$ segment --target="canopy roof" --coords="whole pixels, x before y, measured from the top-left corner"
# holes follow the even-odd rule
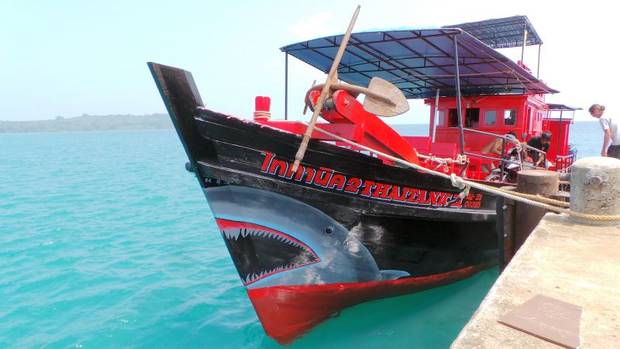
[[[459,28],[467,32],[492,48],[502,48],[521,47],[523,44],[524,30],[527,30],[527,36],[526,45],[538,45],[543,43],[541,39],[527,17],[528,16],[513,16],[509,17],[457,24],[441,27],[444,28]]]
[[[356,33],[352,34],[344,55],[338,68],[338,76],[340,80],[356,85],[367,86],[371,78],[377,76],[390,81],[403,91],[407,98],[425,98],[434,97],[438,88],[441,96],[455,96],[456,92],[454,38],[458,43],[458,51],[461,89],[462,95],[525,94],[552,93],[557,92],[535,78],[531,73],[468,33],[461,29],[439,29],[379,31]],[[285,46],[281,50],[326,73],[329,71],[343,36],[337,35],[297,43]]]
[[[547,108],[548,110],[561,111],[571,111],[582,110],[582,108],[576,107],[572,107],[562,104],[551,103],[547,103]]]

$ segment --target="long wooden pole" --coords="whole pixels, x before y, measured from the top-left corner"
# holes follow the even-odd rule
[[[358,5],[349,24],[347,31],[344,35],[338,51],[335,57],[322,90],[320,96],[314,109],[312,117],[304,135],[301,143],[296,154],[292,170],[293,173],[297,171],[301,160],[303,159],[306,150],[317,120],[326,99],[329,94],[331,84],[337,80],[337,69],[349,40],[353,28],[360,11],[360,6]]]

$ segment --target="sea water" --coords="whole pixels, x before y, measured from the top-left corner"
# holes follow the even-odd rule
[[[186,157],[176,134],[171,130],[162,131],[7,134],[0,135],[0,348],[281,348],[277,343],[265,335],[241,284],[195,177],[184,169]],[[498,275],[498,269],[491,269],[454,284],[410,295],[374,301],[352,307],[320,325],[288,347],[295,348],[447,348],[469,319]],[[601,132],[596,123],[577,123],[571,138],[583,156],[599,153]],[[423,135],[426,127],[418,125],[404,127]]]

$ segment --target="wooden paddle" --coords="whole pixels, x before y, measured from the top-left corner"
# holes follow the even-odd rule
[[[309,141],[314,129],[315,124],[322,109],[325,101],[329,94],[331,85],[337,81],[337,69],[349,40],[354,25],[358,16],[361,7],[358,5],[355,11],[335,57],[316,105],[315,106],[312,117],[304,135],[301,143],[296,154],[292,170],[293,173],[297,171],[299,165],[305,154]]]
[[[338,83],[331,84],[331,89],[334,90],[342,89],[357,94],[361,93],[365,95],[364,104],[364,109],[369,112],[380,116],[389,117],[400,115],[409,110],[409,105],[402,91],[388,81],[378,77],[373,77],[370,81],[368,88],[350,84]],[[323,85],[317,85],[312,88],[317,89],[324,87]]]

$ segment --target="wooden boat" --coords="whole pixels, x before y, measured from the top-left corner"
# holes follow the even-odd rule
[[[268,97],[257,97],[253,120],[227,115],[205,108],[190,72],[149,62],[150,68],[189,159],[188,170],[195,173],[243,284],[267,335],[286,344],[344,308],[364,301],[414,292],[460,280],[498,263],[498,232],[496,228],[496,197],[476,190],[464,192],[447,179],[403,166],[379,154],[387,154],[432,169],[500,186],[512,180],[509,174],[526,165],[520,151],[508,150],[548,129],[554,133],[551,148],[542,153],[557,171],[566,171],[574,157],[567,144],[571,117],[552,117],[555,110],[566,113],[573,108],[545,103],[545,94],[557,92],[532,75],[522,62],[515,63],[494,49],[542,43],[526,17],[512,17],[433,29],[364,32],[353,34],[338,69],[339,78],[347,83],[365,86],[376,76],[392,83],[408,98],[423,98],[430,107],[429,136],[404,136],[363,107],[353,89],[336,89],[320,112],[324,121],[317,126],[299,169],[293,172],[293,162],[307,124],[271,117]],[[285,46],[281,50],[326,73],[343,36],[331,36]],[[485,145],[498,139],[503,153],[495,157],[481,151]],[[321,92],[312,87],[305,101],[313,109]],[[512,131],[517,138],[504,136]]]

